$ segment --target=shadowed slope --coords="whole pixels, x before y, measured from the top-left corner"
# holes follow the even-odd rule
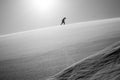
[[[94,55],[83,60],[73,65],[68,68],[57,74],[53,77],[51,78],[53,79],[47,79],[50,80],[120,80],[120,42],[117,43],[111,46],[100,52],[96,55]]]
[[[57,26],[34,30],[15,33],[11,34],[1,35],[0,38],[0,80],[45,80],[49,78],[51,76],[56,74],[62,70],[75,63],[89,56],[94,54],[108,46],[109,46],[115,42],[120,41],[120,18],[114,18],[116,19],[111,19],[101,20],[86,22],[78,23],[62,26]]]
[[[0,35],[0,61],[3,60],[15,59],[18,58],[32,56],[39,54],[42,55],[42,54],[53,50],[60,49],[60,48],[72,45],[79,43],[84,43],[90,41],[88,42],[94,41],[111,38],[116,38],[120,37],[120,18],[112,18],[114,19],[109,19],[93,21],[84,22],[67,25],[61,27],[61,26],[50,27],[41,29],[34,30],[28,31],[26,31],[15,33],[3,35]]]

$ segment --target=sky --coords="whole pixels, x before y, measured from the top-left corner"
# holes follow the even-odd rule
[[[63,17],[67,17],[66,22],[66,24],[79,23],[79,22],[95,20],[111,18],[115,18],[120,17],[120,0],[0,0],[0,35],[8,34],[13,33],[20,32],[28,30],[37,29],[46,27],[50,27],[60,25],[61,21],[61,20]]]

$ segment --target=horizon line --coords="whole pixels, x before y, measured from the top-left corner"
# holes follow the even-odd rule
[[[101,19],[88,21],[79,22],[75,23],[67,24],[66,25],[78,24],[89,23],[97,22],[101,22],[105,21],[106,22],[107,21],[120,20],[120,17],[116,18],[111,18]],[[29,30],[25,30],[25,31],[18,32],[7,34],[0,35],[0,39],[2,37],[12,36],[13,35],[20,34],[28,32],[37,31],[38,30],[51,28],[49,27],[44,27],[46,28],[41,28]],[[55,26],[50,27],[52,28],[53,27],[60,26],[62,25],[57,25]]]

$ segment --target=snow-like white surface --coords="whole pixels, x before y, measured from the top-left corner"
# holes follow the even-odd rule
[[[109,19],[94,21],[86,22],[71,24],[63,26],[58,26],[45,28],[34,30],[21,32],[4,35],[0,35],[0,71],[5,73],[1,75],[0,74],[0,79],[4,77],[5,80],[32,80],[43,80],[46,78],[55,74],[74,63],[90,55],[94,54],[100,50],[101,50],[115,42],[120,40],[120,18],[115,18],[113,19]]]
[[[0,36],[0,59],[19,58],[17,57],[24,56],[28,56],[38,54],[42,54],[51,50],[54,50],[63,47],[71,45],[78,43],[88,42],[98,40],[105,38],[107,38],[116,37],[120,35],[116,35],[120,32],[120,18],[112,18],[114,19],[109,19],[94,21],[85,22],[73,24],[71,24],[63,26],[57,26],[53,27],[45,28],[34,30],[21,32],[10,34]]]

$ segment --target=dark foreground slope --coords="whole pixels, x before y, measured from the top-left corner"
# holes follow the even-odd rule
[[[114,43],[120,41],[120,18],[116,18],[114,19],[109,19],[101,20],[86,22],[71,24],[63,26],[57,26],[34,30],[15,33],[11,34],[4,35],[0,35],[0,80],[45,80],[49,78],[51,76],[56,74],[62,70],[79,61],[91,55],[95,54],[100,51]]]
[[[100,51],[97,55],[91,56],[73,65],[59,73],[52,77],[53,78],[47,79],[50,80],[120,80],[120,42],[117,43],[109,47],[104,50]]]

